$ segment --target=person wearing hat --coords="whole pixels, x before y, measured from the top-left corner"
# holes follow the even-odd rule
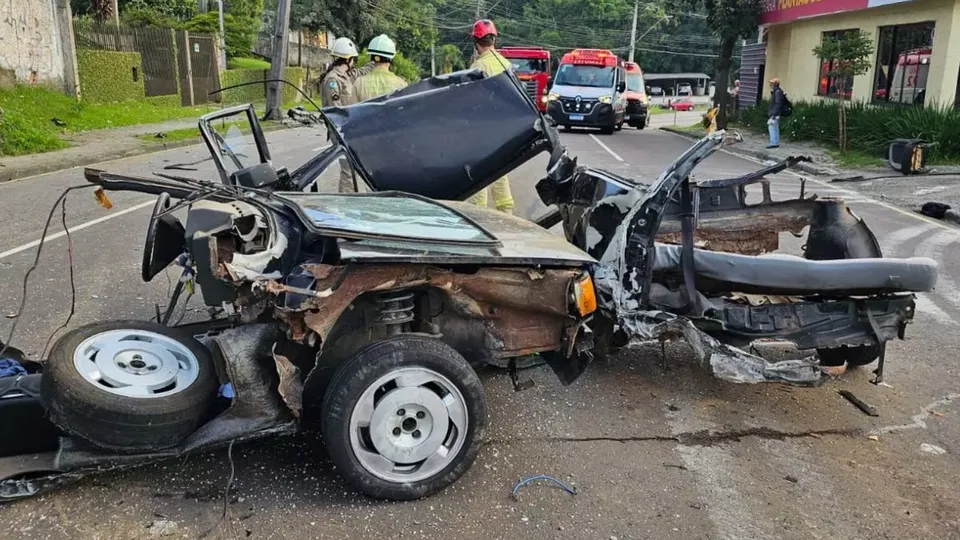
[[[357,79],[355,86],[358,101],[364,101],[387,94],[407,86],[407,82],[389,70],[396,53],[396,47],[393,41],[384,33],[372,39],[368,46],[371,63],[375,66],[370,72]]]
[[[320,85],[322,107],[335,106],[342,107],[358,103],[355,86],[356,80],[374,69],[375,65],[369,64],[359,69],[354,66],[359,55],[356,46],[349,38],[341,37],[334,40],[331,49],[331,54],[334,58],[332,65],[322,79]],[[346,158],[339,158],[340,174],[338,189],[340,193],[356,192],[352,169]],[[319,189],[314,184],[313,189]]]
[[[470,69],[480,69],[488,78],[497,75],[511,68],[510,62],[495,49],[498,32],[492,21],[484,19],[476,22],[473,27],[473,34],[476,58],[471,64]],[[494,182],[490,189],[493,195],[495,207],[505,213],[512,214],[515,205],[508,179],[505,175]],[[469,202],[482,206],[487,206],[487,192],[485,188],[470,198]]]
[[[767,149],[778,148],[780,144],[780,137],[779,122],[783,109],[785,101],[785,96],[783,91],[780,87],[780,80],[775,77],[769,80],[771,91],[771,100],[768,112],[768,120],[769,144]]]

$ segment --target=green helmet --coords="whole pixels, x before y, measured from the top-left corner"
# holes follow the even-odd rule
[[[372,56],[374,55],[383,57],[389,59],[393,59],[397,53],[395,43],[385,34],[381,34],[371,40],[368,46],[368,53]]]

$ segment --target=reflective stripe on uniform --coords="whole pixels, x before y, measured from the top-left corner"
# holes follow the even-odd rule
[[[496,75],[510,68],[511,65],[509,61],[494,49],[489,49],[477,58],[475,62],[471,65],[471,69],[480,69],[487,77]]]

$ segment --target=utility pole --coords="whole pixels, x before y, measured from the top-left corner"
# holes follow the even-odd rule
[[[437,73],[436,70],[435,46],[435,42],[431,42],[431,75],[435,77]]]
[[[291,0],[279,0],[275,30],[272,40],[272,55],[269,79],[277,81],[283,78],[283,72],[287,62],[288,36],[291,6]],[[267,88],[267,101],[265,119],[278,120],[282,119],[282,90],[280,82],[269,82]]]
[[[482,6],[482,0],[477,0],[476,15],[476,19],[480,19],[481,18]]]
[[[225,33],[224,32],[224,15],[223,0],[217,0],[218,7],[219,29],[219,43],[220,55],[219,62],[221,71],[226,69]]]
[[[635,49],[636,41],[637,41],[636,34],[637,30],[638,10],[638,4],[639,0],[635,0],[631,33],[630,41],[629,58],[629,62],[634,62]]]

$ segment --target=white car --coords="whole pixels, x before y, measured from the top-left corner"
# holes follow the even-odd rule
[[[678,95],[691,95],[692,93],[692,86],[688,83],[683,83],[685,84],[680,84],[678,87]]]

